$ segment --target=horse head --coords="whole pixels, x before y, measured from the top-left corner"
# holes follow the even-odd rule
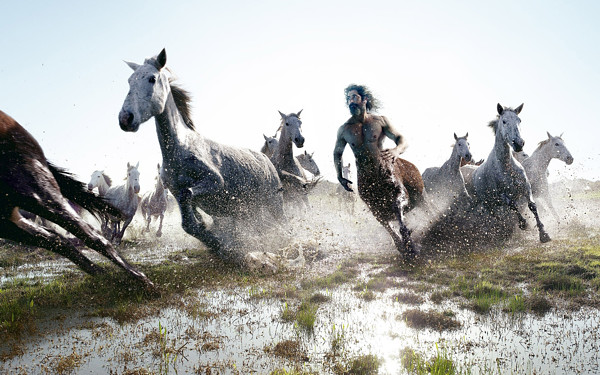
[[[454,146],[454,148],[459,156],[463,159],[468,163],[472,160],[472,155],[470,151],[470,146],[467,140],[468,134],[468,133],[463,137],[458,137],[454,132],[454,137],[456,142]]]
[[[270,137],[263,134],[264,140],[265,138],[265,143],[261,150],[261,152],[265,153],[266,155],[270,156],[274,153],[278,146],[279,142],[275,135],[274,137]]]
[[[142,65],[130,62],[126,62],[129,67],[133,69],[134,73],[128,79],[130,89],[126,97],[119,115],[119,124],[122,130],[134,132],[138,130],[140,125],[150,119],[150,118],[163,112],[170,92],[170,85],[168,76],[165,68],[166,62],[166,52],[164,48],[157,56],[146,59]]]
[[[521,152],[525,143],[520,134],[520,125],[521,121],[518,115],[521,111],[523,107],[523,103],[515,109],[504,107],[498,103],[497,105],[498,117],[493,127],[497,135],[500,135],[504,142],[509,144],[515,152]]]
[[[132,189],[136,194],[139,193],[140,189],[139,180],[139,176],[140,174],[138,170],[139,165],[139,161],[135,166],[129,164],[129,161],[127,164],[127,175],[126,179],[127,183],[127,187],[128,189]]]
[[[297,158],[303,168],[311,173],[315,176],[319,176],[320,175],[320,171],[318,166],[314,160],[313,157],[314,152],[309,154],[306,150],[302,154],[298,155]]]
[[[554,137],[547,131],[548,139],[546,143],[551,151],[550,150],[550,155],[552,158],[556,158],[564,162],[568,165],[572,164],[574,160],[570,152],[567,148],[562,138],[562,134],[559,136]]]
[[[279,111],[282,118],[281,125],[281,131],[280,140],[286,139],[290,139],[298,148],[302,148],[304,144],[305,139],[302,134],[301,129],[301,124],[300,115],[302,111],[301,109],[297,114],[292,113],[288,115],[286,115]]]

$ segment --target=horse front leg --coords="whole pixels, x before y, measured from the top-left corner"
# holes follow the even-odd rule
[[[537,208],[535,203],[531,198],[528,203],[528,207],[535,217],[539,232],[539,237],[541,242],[544,243],[551,241],[551,239],[547,232],[545,231],[544,226],[541,221],[538,214]]]
[[[519,225],[520,230],[524,230],[527,228],[527,224],[526,220],[521,214],[517,206],[516,202],[512,199],[505,195],[503,195],[506,205],[512,210],[516,213],[518,219]]]
[[[195,212],[195,207],[192,202],[193,194],[192,189],[188,188],[181,190],[177,198],[180,209],[182,221],[182,227],[184,231],[198,239],[202,242],[212,251],[217,254],[224,248],[220,240],[208,230],[206,223]]]
[[[161,237],[162,235],[162,230],[164,215],[162,212],[159,216],[160,221],[159,222],[159,226],[158,230],[156,234],[157,237]]]

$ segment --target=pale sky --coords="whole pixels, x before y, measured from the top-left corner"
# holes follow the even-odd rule
[[[576,161],[570,167],[555,159],[550,165],[551,179],[572,178],[600,179],[599,116],[597,112],[600,83],[600,2],[594,1],[315,1],[202,1],[4,2],[0,27],[0,109],[17,120],[36,137],[51,161],[74,172],[85,183],[95,169],[103,169],[119,184],[125,176],[127,162],[140,163],[142,193],[153,188],[156,165],[161,159],[153,118],[136,133],[125,133],[119,129],[117,116],[128,90],[127,79],[132,72],[122,60],[139,63],[166,47],[168,68],[178,77],[178,83],[193,95],[193,119],[200,134],[222,143],[259,150],[265,135],[273,135],[279,123],[279,113],[302,112],[305,149],[313,154],[327,180],[335,181],[332,153],[338,127],[349,117],[342,90],[350,83],[367,84],[384,105],[380,111],[404,134],[410,146],[403,156],[421,169],[442,164],[450,155],[454,132],[461,136],[468,132],[474,159],[486,158],[493,146],[493,134],[486,124],[496,116],[496,103],[514,107],[525,103],[521,116],[525,151],[531,153],[548,132],[562,136]],[[345,161],[353,158],[348,148]]]

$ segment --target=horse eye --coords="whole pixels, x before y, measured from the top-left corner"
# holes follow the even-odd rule
[[[555,146],[559,146],[559,143],[555,143]]]
[[[286,126],[289,126],[290,124],[286,122]]]
[[[156,78],[153,76],[149,78],[149,82],[153,84],[154,83],[156,82]]]

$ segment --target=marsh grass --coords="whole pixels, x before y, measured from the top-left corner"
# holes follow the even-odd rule
[[[455,318],[455,314],[451,311],[438,312],[434,310],[430,310],[426,312],[416,309],[410,309],[405,311],[395,319],[405,321],[408,327],[419,329],[428,328],[440,331],[457,329],[461,327],[461,323]]]
[[[458,369],[445,347],[440,348],[436,342],[436,354],[429,359],[424,358],[409,347],[407,347],[402,350],[400,355],[402,364],[409,374],[420,375],[447,375],[462,374],[463,372]],[[468,370],[466,373],[470,373]]]
[[[20,279],[4,284],[0,292],[0,334],[10,337],[17,337],[25,331],[33,329],[35,318],[47,309],[81,308],[88,311],[91,316],[109,317],[120,323],[135,321],[145,316],[156,314],[164,306],[175,302],[174,296],[184,295],[189,289],[203,287],[208,288],[246,285],[256,283],[257,277],[246,273],[238,267],[227,264],[201,249],[202,256],[198,256],[196,262],[191,264],[178,264],[169,262],[147,266],[139,266],[159,288],[158,294],[149,294],[125,273],[109,265],[104,264],[108,272],[94,277],[88,276],[78,271],[68,271],[52,280],[31,282]]]

